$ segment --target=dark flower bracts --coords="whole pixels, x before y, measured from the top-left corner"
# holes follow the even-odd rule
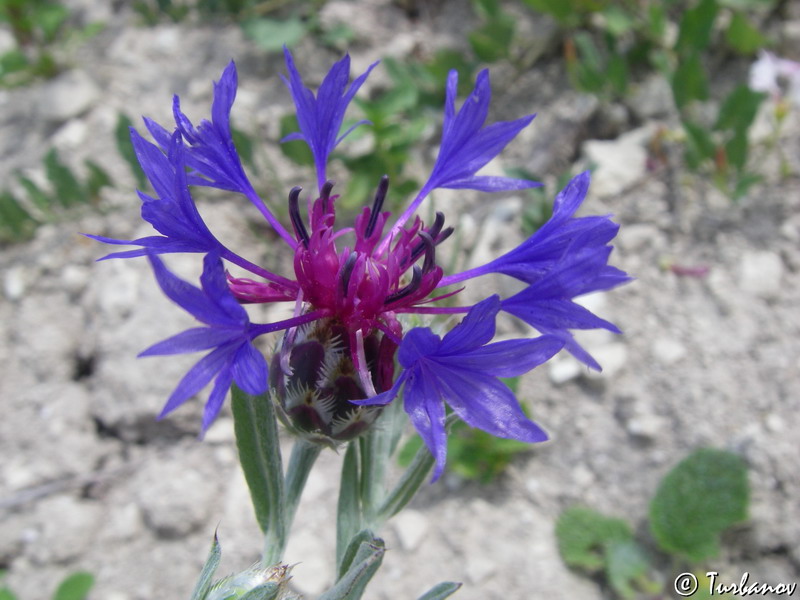
[[[304,83],[286,49],[287,86],[293,98],[301,131],[284,138],[303,140],[313,152],[317,192],[310,196],[297,187],[288,193],[289,223],[282,223],[251,186],[232,141],[229,119],[237,88],[236,66],[231,62],[215,85],[211,119],[192,125],[175,97],[173,131],[145,118],[153,144],[132,130],[133,146],[156,196],[140,193],[143,217],[160,234],[129,241],[90,236],[105,243],[135,245],[138,249],[112,253],[105,258],[148,256],[163,292],[202,324],[152,346],[142,356],[208,351],[181,380],[162,411],[164,416],[214,381],[202,422],[203,432],[212,424],[232,383],[253,395],[268,391],[284,423],[300,435],[332,445],[359,435],[371,426],[385,404],[402,400],[405,410],[436,460],[435,478],[442,473],[446,456],[445,419],[448,408],[470,425],[497,436],[533,442],[546,440],[544,431],[525,416],[511,390],[498,378],[520,376],[565,349],[592,368],[601,368],[571,335],[574,329],[617,328],[574,302],[575,297],[626,283],[628,276],[607,263],[618,227],[607,216],[574,217],[588,190],[589,173],[580,174],[556,197],[552,218],[520,246],[482,266],[458,273],[446,273],[437,262],[437,249],[453,232],[442,212],[427,224],[417,215],[418,206],[438,187],[499,192],[535,187],[536,181],[476,174],[533,120],[533,115],[486,125],[491,95],[488,71],[479,73],[473,92],[456,111],[457,73],[448,77],[441,146],[429,178],[397,219],[383,208],[390,181],[382,177],[373,199],[347,228],[337,225],[336,195],[326,173],[330,153],[360,121],[342,134],[345,110],[376,64],[350,82],[349,56],[334,64],[315,95]],[[250,262],[218,241],[203,221],[192,199],[191,186],[217,187],[242,195],[255,205],[293,256],[293,274],[278,274]],[[517,278],[526,287],[506,299],[492,293],[474,306],[458,302],[467,281],[492,273]],[[200,288],[178,279],[158,257],[175,251],[204,254]],[[277,323],[252,324],[242,304],[292,302],[293,316]],[[535,338],[493,341],[497,317],[521,319],[542,334]],[[409,328],[407,315],[464,315],[460,323],[440,336],[427,327]],[[254,344],[257,337],[283,331],[268,360]],[[224,271],[224,260],[250,273],[248,277],[234,277]]]

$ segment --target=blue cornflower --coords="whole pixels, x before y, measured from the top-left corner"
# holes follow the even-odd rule
[[[326,166],[332,150],[350,132],[340,133],[346,108],[374,66],[349,83],[350,62],[347,56],[333,65],[316,96],[305,87],[288,50],[284,50],[289,78],[284,78],[294,101],[301,131],[284,139],[303,139],[314,155],[319,193],[302,200],[299,186],[289,192],[288,210],[290,227],[285,228],[248,185],[230,138],[229,115],[237,80],[232,62],[215,88],[211,123],[204,121],[196,130],[176,108],[177,131],[170,136],[148,120],[148,128],[167,156],[135,134],[138,157],[162,201],[144,216],[165,236],[160,243],[175,249],[207,253],[201,291],[172,276],[155,255],[160,250],[153,242],[133,241],[145,248],[113,256],[150,255],[159,283],[167,295],[206,324],[158,344],[144,355],[213,349],[183,378],[164,409],[169,412],[216,377],[203,424],[204,430],[216,414],[232,380],[251,393],[265,390],[266,362],[256,359],[252,340],[265,333],[286,331],[269,369],[269,390],[282,419],[307,437],[328,442],[352,439],[371,425],[384,403],[392,401],[403,388],[405,409],[436,459],[436,478],[445,465],[445,404],[469,424],[498,436],[534,442],[546,439],[544,432],[524,415],[510,390],[497,379],[526,373],[564,347],[592,367],[600,368],[572,338],[572,329],[617,328],[574,302],[577,296],[625,283],[628,275],[607,264],[618,227],[608,216],[575,217],[589,184],[589,174],[578,175],[556,198],[552,219],[518,247],[480,267],[447,275],[437,261],[437,247],[453,233],[441,212],[427,225],[414,216],[419,205],[435,188],[464,188],[486,191],[518,190],[539,184],[527,180],[476,175],[533,119],[533,115],[485,126],[490,101],[489,74],[482,71],[461,110],[455,111],[457,73],[449,74],[441,146],[430,176],[404,212],[390,225],[392,214],[382,209],[390,182],[382,177],[371,205],[364,207],[351,227],[337,228],[333,183],[326,180]],[[204,226],[191,199],[188,184],[216,185],[241,192],[254,202],[293,255],[293,278],[273,273],[238,256],[215,240]],[[507,299],[491,294],[477,305],[442,305],[440,300],[459,297],[453,286],[487,274],[500,274],[522,280],[528,287]],[[276,323],[252,325],[239,304],[293,301],[294,317]],[[432,315],[466,314],[461,323],[441,338],[425,326],[406,330],[403,314]],[[491,343],[500,314],[523,320],[541,332],[539,337]],[[250,271],[256,278],[224,278],[221,258]],[[183,155],[194,174],[183,175]]]
[[[445,430],[445,403],[469,426],[479,428],[495,436],[527,442],[540,442],[548,439],[546,433],[535,423],[526,417],[510,389],[497,378],[520,376],[548,360],[564,346],[564,341],[554,336],[541,336],[535,339],[518,339],[489,343],[495,335],[495,319],[501,307],[499,297],[494,295],[473,306],[461,322],[441,339],[428,328],[414,328],[407,333],[398,351],[399,362],[404,369],[391,389],[359,404],[386,404],[392,401],[404,384],[404,408],[437,462],[432,479],[437,479],[444,469],[447,449]]]

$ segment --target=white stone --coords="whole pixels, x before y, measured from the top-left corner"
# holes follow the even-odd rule
[[[653,344],[653,353],[656,360],[666,366],[670,366],[684,357],[687,352],[686,347],[678,341],[672,338],[657,338]]]
[[[78,116],[85,112],[96,103],[100,96],[100,92],[97,86],[88,74],[81,70],[71,70],[61,75],[48,84],[46,89],[42,93],[39,108],[42,115],[46,120],[57,122],[63,122]]]
[[[784,431],[786,427],[785,424],[785,420],[779,415],[775,413],[771,413],[766,416],[764,423],[765,422],[766,429],[773,433],[780,433]]]
[[[646,145],[654,133],[654,125],[646,125],[622,135],[615,140],[590,140],[583,143],[582,152],[587,162],[597,167],[592,179],[591,192],[601,198],[617,195],[630,188],[643,179],[646,174],[646,166],[647,154]]]
[[[589,348],[589,352],[602,368],[601,372],[590,370],[586,371],[586,376],[590,379],[608,379],[612,378],[620,372],[628,361],[628,351],[624,343],[616,342],[601,346]]]
[[[471,585],[477,585],[489,577],[497,571],[497,564],[484,555],[471,555],[467,557],[466,565],[467,579]]]
[[[13,301],[19,299],[24,295],[28,285],[28,279],[26,275],[26,268],[19,265],[17,265],[8,269],[5,274],[3,282],[4,293],[8,299]]]
[[[782,260],[778,254],[767,251],[753,251],[744,255],[740,264],[740,274],[739,281],[741,289],[746,292],[765,299],[775,299],[781,291],[781,282],[784,269]]]
[[[83,144],[88,139],[88,125],[86,121],[81,119],[71,119],[54,134],[53,139],[53,143],[58,150],[63,152],[73,150]]]
[[[665,422],[664,418],[657,415],[648,414],[636,416],[627,421],[626,427],[627,431],[632,435],[649,439],[655,439],[663,429]]]
[[[401,547],[405,550],[415,550],[420,544],[425,537],[429,529],[428,520],[421,512],[411,509],[406,509],[397,516],[393,522]]]
[[[585,369],[581,363],[571,356],[563,353],[549,362],[548,363],[548,375],[551,382],[555,385],[561,385],[579,377]]]

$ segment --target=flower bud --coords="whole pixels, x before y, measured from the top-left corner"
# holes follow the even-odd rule
[[[331,446],[356,438],[373,424],[381,412],[381,407],[353,405],[350,400],[360,400],[368,397],[352,359],[351,337],[342,323],[334,319],[322,319],[285,335],[282,349],[273,357],[270,372],[270,393],[278,409],[278,416],[289,429],[307,439]],[[388,390],[393,382],[396,344],[377,330],[363,338],[364,356],[372,385],[378,393]]]
[[[215,583],[203,600],[236,600],[245,596],[252,591],[267,585],[270,591],[267,597],[277,600],[299,600],[299,598],[288,589],[288,582],[291,578],[290,574],[292,567],[280,564],[265,568],[257,564],[247,570],[237,574],[229,576]]]

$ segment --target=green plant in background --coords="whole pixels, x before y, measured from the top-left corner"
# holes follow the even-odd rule
[[[760,32],[755,21],[775,8],[778,0],[701,0],[694,2],[597,2],[586,0],[555,2],[548,0],[523,0],[527,5],[556,19],[564,30],[567,71],[575,89],[610,99],[625,99],[633,82],[652,72],[658,72],[669,82],[675,107],[681,119],[683,134],[675,137],[684,143],[686,165],[694,172],[711,175],[714,185],[734,199],[740,199],[761,177],[748,169],[749,146],[747,134],[763,96],[740,85],[719,99],[720,107],[714,119],[709,120],[707,111],[700,106],[711,98],[708,72],[727,54],[749,57],[770,42]]]
[[[64,579],[59,585],[52,597],[52,600],[86,600],[90,591],[94,584],[94,578],[91,574],[84,572],[75,572]],[[17,600],[17,596],[5,585],[0,588],[0,600]],[[4,574],[0,572],[0,580]]]
[[[15,47],[0,55],[0,86],[11,86],[24,85],[39,77],[51,77],[57,74],[60,69],[54,50],[67,44],[82,41],[98,33],[103,28],[102,24],[94,23],[79,29],[66,27],[70,14],[68,8],[56,0],[0,0],[0,26],[4,23],[8,25],[15,41]]]
[[[663,478],[650,505],[650,530],[658,548],[673,559],[673,568],[680,566],[681,571],[698,567],[701,562],[719,555],[719,535],[730,527],[747,519],[749,488],[746,465],[738,455],[715,449],[699,449],[682,461]],[[556,525],[556,534],[562,559],[571,567],[592,574],[601,574],[616,596],[625,600],[637,597],[637,593],[656,594],[664,592],[663,582],[653,575],[657,570],[651,557],[636,540],[633,530],[626,520],[604,516],[589,508],[576,506],[563,511]],[[701,597],[706,590],[701,589],[695,597]]]
[[[7,189],[0,191],[0,243],[16,242],[28,239],[39,225],[57,220],[62,216],[65,210],[84,205],[97,205],[102,188],[112,185],[110,177],[101,167],[91,160],[85,160],[86,176],[82,179],[75,175],[71,169],[62,163],[55,149],[51,149],[44,158],[43,165],[49,185],[49,190],[44,189],[28,177],[18,173],[16,177],[18,185],[26,193],[22,200],[18,195]]]

